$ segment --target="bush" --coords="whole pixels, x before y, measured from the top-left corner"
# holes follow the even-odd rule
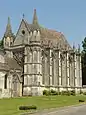
[[[80,90],[80,94],[83,94],[83,92],[84,91]]]
[[[67,91],[67,95],[70,96],[71,95],[70,91]]]
[[[75,90],[71,90],[73,91],[70,91],[71,95],[75,96],[76,94],[75,95]]]
[[[50,95],[58,95],[58,92],[52,89],[51,88]]]
[[[47,95],[45,96],[52,95],[58,95],[58,92],[54,91],[56,90],[50,89],[52,90],[47,91],[49,90],[44,90],[43,93],[43,95]]]
[[[62,91],[61,94],[62,95],[66,95],[66,91]]]
[[[85,102],[85,100],[79,100],[79,102]]]
[[[83,92],[83,95],[86,95],[86,92]]]
[[[48,96],[50,92],[48,90],[44,90],[43,92],[43,96],[44,95]]]
[[[62,91],[62,93],[60,94],[70,96],[71,95],[70,91]]]
[[[20,105],[19,110],[29,110],[33,109],[36,110],[38,108],[34,105],[30,105],[32,106],[21,106]]]
[[[61,92],[58,92],[58,95],[61,95]]]
[[[50,92],[52,93],[56,93],[56,91],[52,89],[51,90]]]

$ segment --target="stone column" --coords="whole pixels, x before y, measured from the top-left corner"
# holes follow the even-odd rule
[[[76,71],[77,69],[76,75],[77,83],[77,87],[81,86],[80,85],[80,59],[79,54],[77,54],[76,61]]]
[[[67,66],[66,64],[67,70],[66,83],[67,87],[69,87],[69,56],[68,51],[66,55],[67,55],[67,64],[66,62]]]
[[[32,51],[30,47],[25,47],[25,53],[24,66],[24,90],[23,95],[31,95],[31,90],[30,90],[32,83],[31,85],[32,81],[32,60],[33,56],[31,55],[33,55]]]
[[[64,52],[63,51],[61,55],[62,55],[61,59],[62,57],[62,86],[65,87],[66,87],[66,56]]]
[[[81,53],[80,56],[80,63],[79,61],[80,65],[80,85],[82,88],[82,66],[81,57]]]
[[[77,71],[76,58],[76,54],[74,52],[74,82],[75,92],[77,92]]]
[[[81,57],[80,53],[77,53],[76,64],[76,68],[77,70],[76,75],[77,79],[76,77],[77,81],[77,87],[83,86],[82,85],[82,72],[81,61]]]
[[[74,81],[75,77],[75,68],[76,70],[75,65],[75,54],[70,51],[69,58],[69,85],[70,87],[74,87],[74,83],[75,79]]]
[[[53,58],[52,71],[53,73],[52,78],[53,82],[52,80],[52,85],[57,86],[58,84],[58,52],[57,51],[53,51]]]
[[[61,52],[59,50],[59,65],[58,63],[59,67],[59,86],[63,85],[62,84],[62,65],[61,54],[60,56]]]
[[[50,82],[50,86],[54,85],[53,84],[53,77],[52,73],[53,75],[52,70],[53,70],[52,65],[52,60],[53,62],[52,55],[52,49],[50,47],[50,55],[49,53],[50,57],[50,61],[49,66],[50,67],[49,72]]]
[[[42,63],[42,85],[45,85],[45,60],[44,51],[42,49],[42,59],[41,57]]]
[[[32,64],[33,68],[32,71],[33,69],[32,74],[32,83],[33,87],[32,85],[32,91],[33,95],[40,95],[41,92],[39,90],[39,85],[42,85],[42,80],[41,67],[41,51],[40,47],[36,46],[35,46],[31,49],[33,49],[33,63]]]
[[[48,86],[49,85],[48,76],[48,59],[49,58],[45,57],[45,72],[44,70],[45,74],[45,85]]]

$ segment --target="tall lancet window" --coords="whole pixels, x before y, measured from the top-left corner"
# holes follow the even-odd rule
[[[4,89],[7,89],[7,75],[6,73],[4,80]]]

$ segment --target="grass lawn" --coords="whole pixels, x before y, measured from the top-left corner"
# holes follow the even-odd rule
[[[40,97],[30,97],[14,98],[4,99],[0,99],[0,115],[21,115],[19,114],[24,112],[25,111],[21,111],[18,109],[20,105],[36,105],[38,109],[42,109],[53,108],[65,106],[77,104],[79,103],[78,100],[81,99],[85,99],[86,101],[86,96],[42,96]]]

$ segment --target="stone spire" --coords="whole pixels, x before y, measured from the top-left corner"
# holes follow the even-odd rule
[[[38,25],[38,20],[36,12],[36,9],[34,9],[33,21],[33,24]]]
[[[7,37],[11,37],[12,35],[12,31],[10,21],[10,17],[8,17],[8,20],[5,33],[4,36]]]

